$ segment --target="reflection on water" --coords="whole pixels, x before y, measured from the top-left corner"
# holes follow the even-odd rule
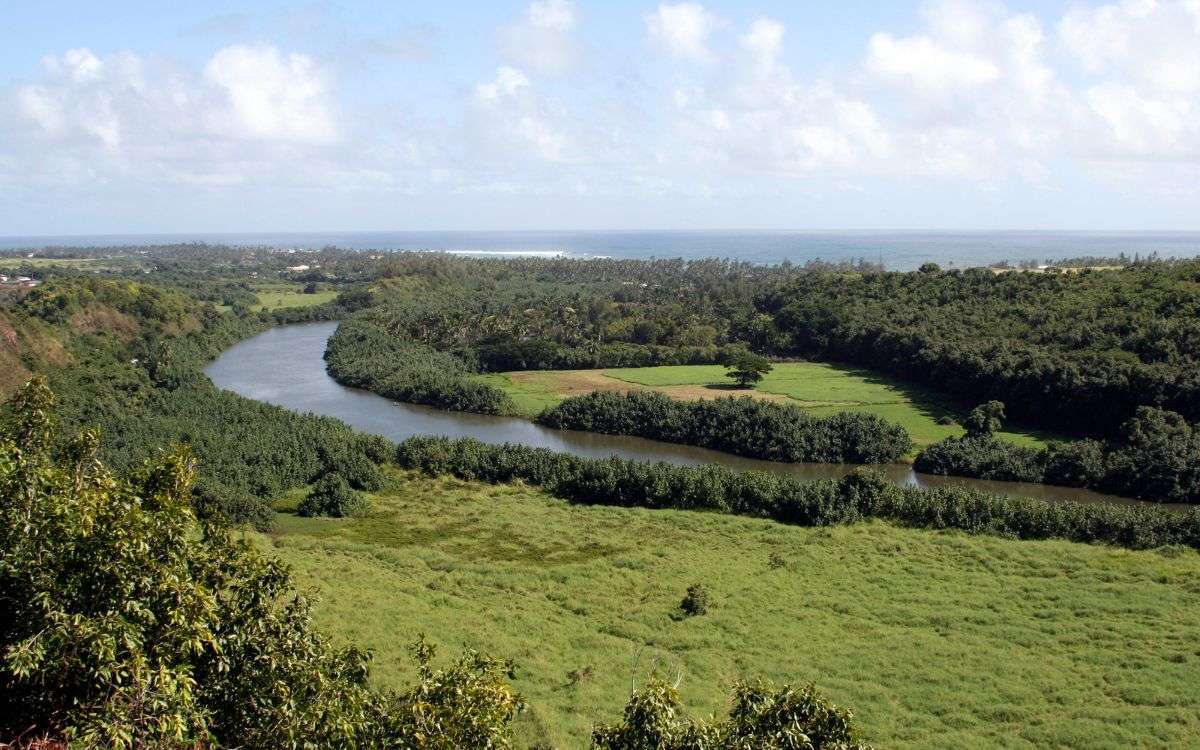
[[[273,329],[231,347],[205,369],[215,385],[243,396],[303,412],[335,417],[359,430],[399,441],[415,435],[443,435],[453,437],[473,437],[488,443],[519,443],[587,457],[620,457],[687,465],[715,463],[739,470],[754,469],[776,472],[808,480],[841,477],[857,467],[852,464],[787,464],[742,458],[710,450],[631,437],[551,429],[523,419],[441,411],[431,408],[394,402],[371,393],[340,385],[327,375],[323,358],[326,341],[338,324],[330,322],[286,326]],[[919,474],[903,463],[872,466],[896,483],[924,486],[962,484],[990,492],[1055,500],[1130,503],[1138,502],[1085,490],[1032,484],[962,479]]]

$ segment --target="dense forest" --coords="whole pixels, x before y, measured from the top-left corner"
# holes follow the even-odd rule
[[[121,437],[105,450],[118,467],[156,438],[204,443],[215,458],[204,472],[236,488],[241,506],[325,464],[319,456],[305,460],[303,469],[275,454],[263,461],[273,468],[250,480],[225,465],[203,413],[261,409],[260,419],[284,424],[292,417],[269,407],[240,405],[205,385],[197,364],[237,337],[281,321],[319,317],[343,319],[326,352],[329,371],[340,380],[407,401],[485,413],[510,413],[507,395],[472,376],[497,370],[722,362],[741,345],[774,357],[811,357],[852,362],[933,386],[970,404],[998,398],[1019,425],[1052,427],[1085,438],[1033,452],[990,438],[955,439],[926,450],[917,467],[935,473],[1068,484],[1154,500],[1196,501],[1200,449],[1189,399],[1197,376],[1200,261],[1151,261],[1103,271],[1051,269],[1045,272],[944,271],[928,266],[915,273],[889,273],[868,265],[757,266],[729,261],[657,261],[538,259],[473,259],[429,253],[356,253],[329,248],[312,254],[197,245],[141,249],[87,249],[59,253],[88,267],[34,267],[45,285],[0,307],[24,347],[0,346],[7,390],[38,366],[55,374],[67,414],[111,426]],[[251,311],[262,282],[320,283],[339,294],[331,304],[266,312]],[[129,283],[142,287],[136,300],[79,302],[53,292],[58,284]],[[259,439],[268,432],[249,430],[238,443],[269,450],[287,440]],[[123,407],[137,399],[162,401],[166,392],[172,403],[135,411]],[[67,359],[87,367],[46,367]],[[21,357],[45,360],[31,370]]]
[[[58,396],[60,417],[68,428],[97,427],[107,436],[100,457],[121,471],[135,466],[157,447],[186,442],[202,457],[194,495],[207,510],[264,526],[272,516],[265,502],[284,489],[308,483],[334,469],[361,490],[376,487],[380,481],[375,463],[387,454],[377,439],[356,434],[338,420],[307,417],[218,390],[200,371],[205,362],[234,341],[276,324],[345,314],[335,306],[269,314],[227,315],[184,294],[147,283],[77,276],[54,278],[0,309],[0,332],[5,338],[4,353],[17,381],[36,371],[45,374]]]
[[[1143,263],[1118,270],[1034,273],[998,273],[985,269],[865,274],[814,273],[801,275],[755,299],[756,309],[771,316],[778,352],[858,364],[980,401],[995,399],[1006,403],[1010,415],[1026,422],[1094,436],[1114,436],[1141,405],[1174,411],[1195,422],[1200,415],[1200,261]]]

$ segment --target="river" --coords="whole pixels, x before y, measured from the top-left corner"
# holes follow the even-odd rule
[[[686,465],[716,463],[738,470],[754,469],[775,472],[807,480],[842,477],[857,466],[852,464],[788,464],[748,459],[710,450],[631,437],[551,429],[524,419],[442,411],[422,406],[395,402],[371,393],[337,384],[326,372],[323,355],[327,339],[337,327],[337,322],[325,322],[277,327],[232,346],[204,370],[216,386],[246,397],[294,410],[338,418],[358,430],[399,441],[415,435],[443,435],[453,437],[473,437],[488,443],[519,443],[587,457],[619,457]],[[930,487],[957,483],[993,493],[1050,500],[1136,504],[1140,501],[1079,489],[1036,484],[985,481],[920,474],[905,464],[872,465],[895,483]]]

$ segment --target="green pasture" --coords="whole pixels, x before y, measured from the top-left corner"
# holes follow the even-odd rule
[[[273,285],[269,286],[255,287],[254,291],[260,302],[258,309],[272,309],[292,307],[305,307],[319,305],[332,301],[337,295],[336,290],[325,287],[312,294],[303,293],[304,285]]]
[[[307,519],[281,513],[276,532],[255,537],[292,566],[301,586],[316,592],[318,624],[339,638],[374,650],[373,678],[381,685],[403,686],[415,673],[406,647],[422,632],[440,644],[443,659],[471,646],[515,661],[515,683],[531,706],[519,721],[517,746],[585,747],[591,725],[616,719],[631,689],[654,671],[678,682],[686,703],[698,714],[722,710],[732,680],[752,675],[796,683],[812,681],[837,702],[851,707],[878,748],[1081,748],[1196,747],[1200,738],[1200,555],[1190,550],[1129,551],[1063,542],[1033,542],[898,528],[879,522],[816,530],[706,513],[570,505],[524,486],[494,486],[396,473],[390,490],[375,496],[371,516],[355,520]],[[681,620],[677,607],[687,587],[696,581],[707,584],[715,602],[707,615]]]
[[[939,424],[939,418],[948,417],[961,421],[974,405],[955,401],[926,387],[907,383],[859,368],[815,362],[777,362],[756,388],[757,392],[785,396],[799,406],[821,415],[844,411],[872,413],[902,426],[909,432],[918,448],[949,437],[963,434],[963,429],[956,424]],[[633,385],[668,392],[683,386],[710,387],[712,394],[744,395],[746,390],[729,390],[731,382],[721,365],[696,365],[606,369],[599,371],[579,371]],[[565,398],[563,382],[572,379],[572,373],[544,371],[536,373],[522,373],[521,382],[514,381],[512,373],[486,375],[485,379],[508,392],[520,413],[531,416]],[[1012,428],[1000,433],[1003,438],[1023,445],[1041,446],[1052,436],[1044,432]]]
[[[303,293],[304,284],[273,284],[255,286],[253,290],[260,303],[252,308],[257,311],[294,307],[305,307],[319,305],[332,301],[337,295],[338,291],[328,288],[322,288],[312,294]],[[225,305],[217,305],[218,309],[226,312],[232,308]]]

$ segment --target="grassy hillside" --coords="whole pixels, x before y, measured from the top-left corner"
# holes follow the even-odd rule
[[[694,711],[716,711],[735,676],[758,674],[785,681],[816,681],[836,702],[853,707],[878,747],[1180,747],[1200,743],[1199,620],[1200,554],[1178,550],[1134,552],[1062,542],[1030,542],[898,529],[879,522],[831,529],[806,529],[713,514],[570,506],[531,489],[398,475],[393,490],[376,496],[373,515],[359,520],[304,519],[283,514],[274,534],[257,538],[294,566],[301,582],[319,592],[318,619],[323,628],[376,651],[375,678],[397,686],[412,675],[404,647],[422,630],[452,650],[466,644],[516,659],[516,683],[532,704],[519,729],[522,741],[581,747],[593,722],[617,715],[632,686],[653,670],[682,678],[682,692]],[[688,585],[707,583],[715,603],[707,616],[678,620],[677,607]]]
[[[715,365],[669,366],[591,370],[517,372],[487,375],[484,379],[506,391],[523,414],[531,416],[567,397],[597,390],[651,389],[679,399],[715,398],[733,395],[745,395],[798,405],[820,416],[846,411],[871,413],[907,428],[918,448],[964,432],[957,424],[938,424],[938,417],[961,418],[974,404],[959,403],[922,386],[907,383],[858,368],[811,362],[778,363],[754,390],[733,388],[724,367]],[[1001,433],[1006,438],[1021,445],[1042,446],[1047,434],[1017,430]]]

